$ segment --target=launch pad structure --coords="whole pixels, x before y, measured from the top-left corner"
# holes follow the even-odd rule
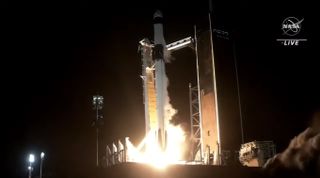
[[[156,11],[154,18],[154,43],[147,39],[140,40],[140,46],[139,46],[142,58],[142,67],[143,91],[145,111],[146,134],[151,130],[159,130],[156,135],[162,135],[158,138],[162,145],[165,145],[166,135],[166,127],[168,122],[162,113],[165,106],[162,100],[166,91],[166,88],[162,88],[166,80],[164,64],[166,61],[168,53],[187,47],[192,47],[194,50],[196,55],[197,86],[195,87],[189,86],[190,94],[190,125],[192,145],[191,158],[192,161],[201,162],[204,164],[214,164],[219,165],[221,161],[219,157],[220,153],[220,140],[218,112],[217,99],[214,62],[210,66],[210,76],[203,76],[199,71],[199,61],[197,31],[196,27],[194,27],[194,35],[166,45],[163,35],[162,14]],[[212,44],[211,27],[209,29],[210,33],[206,33],[208,41],[206,45],[210,47],[209,54],[199,54],[206,57],[206,60],[214,61],[213,57],[214,57]],[[210,93],[205,93],[204,88],[211,88]],[[206,112],[202,115],[203,108]],[[205,85],[212,85],[210,86],[203,86]],[[209,81],[205,80],[212,79]]]
[[[220,120],[219,115],[217,87],[213,43],[213,32],[223,36],[229,33],[216,29],[212,29],[210,13],[209,16],[209,28],[205,31],[197,31],[196,25],[194,28],[194,35],[182,39],[166,45],[163,34],[162,14],[158,10],[154,15],[154,40],[152,41],[147,38],[142,39],[139,43],[139,52],[141,53],[143,92],[145,116],[145,127],[146,135],[151,132],[151,136],[155,138],[163,150],[167,147],[168,134],[167,132],[169,120],[166,114],[168,102],[167,79],[165,72],[165,63],[169,61],[168,57],[170,53],[186,47],[190,47],[194,50],[196,58],[197,84],[193,86],[189,84],[190,117],[191,145],[191,159],[186,161],[185,165],[191,164],[194,165],[215,165],[217,166],[226,164],[223,157],[225,153],[231,154],[221,148]],[[112,144],[106,147],[106,158],[105,162],[106,166],[112,166],[120,163],[132,166],[133,164],[128,164],[132,161],[128,152],[128,143],[129,137]],[[256,144],[243,144],[243,128],[241,119],[241,124],[242,146],[240,151],[239,160],[243,165],[257,167],[262,166],[261,162],[256,154],[251,154],[250,159],[245,152],[253,149],[247,148]],[[269,151],[275,147],[272,142],[264,142],[263,146],[255,147],[255,150],[262,148],[259,153],[268,152],[268,155],[264,155],[263,160],[274,155],[276,151]],[[260,164],[246,164],[251,161]]]

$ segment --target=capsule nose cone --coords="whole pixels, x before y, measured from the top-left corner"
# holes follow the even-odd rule
[[[157,18],[163,18],[163,16],[160,10],[158,10],[154,13],[153,17],[154,19]]]

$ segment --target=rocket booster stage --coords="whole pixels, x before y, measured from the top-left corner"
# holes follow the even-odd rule
[[[157,10],[154,14],[153,18],[154,24],[154,42],[153,57],[155,64],[155,68],[156,90],[156,96],[157,116],[158,124],[157,133],[158,141],[162,149],[165,149],[166,145],[166,137],[167,131],[166,133],[167,122],[165,116],[165,107],[167,98],[167,79],[165,71],[164,49],[166,46],[163,33],[163,17],[161,12]]]
[[[165,67],[165,58],[164,53],[166,49],[166,44],[164,39],[163,30],[163,24],[162,26],[163,17],[160,11],[156,11],[153,17],[154,25],[154,43],[151,43],[148,39],[144,39],[140,41],[140,49],[142,56],[142,76],[144,84],[144,95],[146,130],[146,134],[150,133],[158,144],[161,149],[165,151],[167,144],[167,129],[169,121],[168,122],[169,118],[166,113],[166,109],[169,105],[169,99],[167,90],[167,86],[168,80],[166,76]]]

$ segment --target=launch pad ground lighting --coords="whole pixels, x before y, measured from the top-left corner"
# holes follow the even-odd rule
[[[96,128],[96,166],[99,167],[99,128],[101,125],[103,116],[102,116],[101,112],[100,112],[103,107],[103,100],[104,100],[103,96],[98,95],[94,95],[92,98],[93,109],[96,111],[96,118],[93,124]]]

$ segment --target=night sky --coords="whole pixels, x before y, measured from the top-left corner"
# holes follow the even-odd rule
[[[6,169],[12,177],[27,177],[27,157],[30,152],[39,155],[42,150],[46,153],[45,166],[45,175],[49,177],[77,176],[86,175],[95,166],[95,130],[91,125],[95,117],[91,102],[92,96],[98,93],[104,97],[102,144],[110,143],[126,136],[130,137],[133,143],[137,143],[144,137],[144,110],[142,94],[141,63],[138,51],[138,42],[145,37],[153,39],[152,17],[155,10],[160,8],[164,15],[164,31],[167,44],[193,34],[193,25],[205,22],[209,7],[205,1],[201,3],[194,1],[182,3],[171,3],[165,2],[156,4],[139,2],[131,3],[120,2],[115,4],[80,1],[72,3],[40,4],[54,9],[49,10],[37,8],[38,3],[22,5],[20,10],[13,7],[1,10],[1,54],[2,118],[2,132],[6,162]],[[316,46],[314,28],[315,16],[310,13],[311,4],[260,2],[243,1],[235,4],[231,2],[213,2],[214,28],[222,29],[230,32],[235,40],[244,123],[245,141],[262,140],[273,140],[277,146],[277,151],[282,151],[292,138],[307,127],[314,112],[320,108],[320,96],[318,56],[314,55]],[[193,49],[187,48],[172,54],[176,60],[167,65],[167,73],[170,81],[169,94],[174,108],[178,109],[177,122],[189,122],[188,83],[196,81]],[[282,38],[281,23],[288,16],[304,18],[302,29],[299,37],[309,39],[297,47],[286,47],[277,42],[276,38]],[[230,76],[223,76],[223,69],[217,69],[218,84]],[[237,94],[224,92],[227,98]],[[238,103],[236,96],[231,102]],[[74,7],[62,9],[64,5]],[[225,109],[220,112],[230,112]]]

